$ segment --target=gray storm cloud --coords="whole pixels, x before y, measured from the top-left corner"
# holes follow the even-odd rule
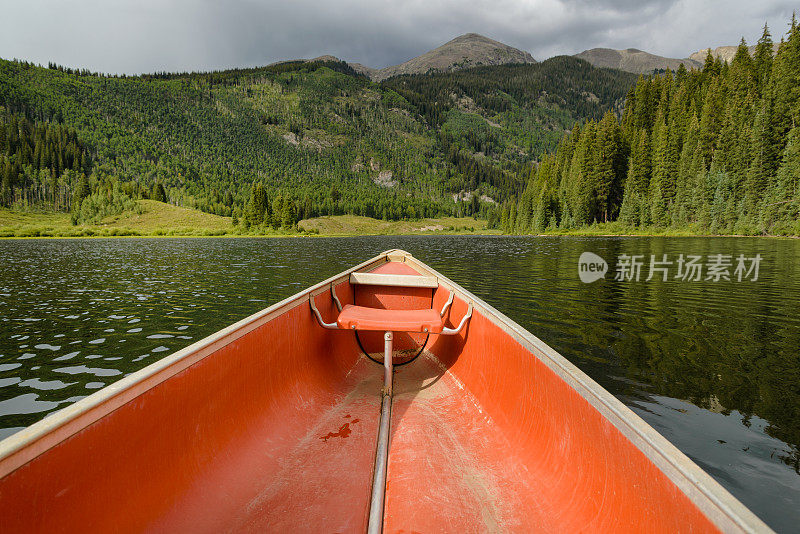
[[[782,0],[755,2],[740,0],[689,1],[685,0],[479,0],[475,1],[435,0],[388,1],[349,0],[330,2],[299,0],[294,2],[258,0],[88,0],[82,1],[30,0],[5,4],[0,22],[0,57],[24,59],[45,65],[48,61],[105,72],[130,73],[216,69],[262,65],[279,60],[312,57],[328,54],[377,68],[400,63],[466,32],[477,32],[532,53],[538,60],[595,47],[638,48],[669,57],[685,57],[697,49],[738,43],[740,36],[754,43],[764,23],[768,23],[776,41],[783,35],[795,4]]]

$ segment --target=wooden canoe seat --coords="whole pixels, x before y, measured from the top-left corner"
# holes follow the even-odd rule
[[[354,285],[372,285],[402,287],[411,287],[436,288],[439,286],[437,278],[433,276],[410,275],[400,274],[365,273],[359,272],[355,272],[350,274],[350,283]]]
[[[444,323],[439,311],[432,309],[406,310],[396,310],[372,308],[347,304],[343,308],[337,319],[338,327],[342,329],[383,331],[394,332],[411,332],[442,333]]]

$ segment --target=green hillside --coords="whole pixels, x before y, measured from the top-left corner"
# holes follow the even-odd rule
[[[405,76],[374,84],[342,62],[291,62],[260,68],[208,73],[162,74],[137,77],[112,77],[50,65],[48,69],[23,62],[0,60],[0,204],[17,210],[48,209],[71,213],[72,223],[87,224],[131,210],[135,200],[151,198],[235,219],[238,224],[290,226],[302,219],[328,215],[352,214],[390,220],[477,214],[486,217],[496,204],[521,193],[532,165],[577,121],[598,117],[619,103],[634,81],[632,74],[594,68],[579,59],[560,57],[539,64],[482,67],[445,74]],[[263,185],[262,197],[254,198],[255,182]]]
[[[564,138],[555,153],[544,157],[518,202],[509,202],[501,213],[501,224],[506,231],[518,233],[575,230],[597,223],[615,223],[605,227],[623,233],[632,228],[649,228],[659,234],[666,229],[715,234],[800,234],[800,27],[793,18],[789,31],[773,56],[773,41],[766,27],[752,57],[744,40],[729,65],[709,53],[703,70],[688,72],[684,69],[640,81],[629,94],[620,119],[609,113],[598,121],[590,121]]]

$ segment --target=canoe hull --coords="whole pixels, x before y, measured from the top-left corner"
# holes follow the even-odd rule
[[[315,531],[362,532],[366,529],[380,407],[381,367],[364,357],[353,333],[320,329],[307,304],[310,296],[327,319],[337,316],[330,294],[331,285],[342,302],[402,309],[443,306],[452,290],[456,295],[446,323],[451,329],[474,303],[473,317],[459,336],[430,336],[425,353],[396,372],[384,521],[384,531],[571,531],[646,530],[650,532],[760,531],[769,529],[713,480],[626,407],[545,344],[479,299],[402,251],[390,251],[261,312],[132,375],[0,443],[0,511],[4,532],[167,531]],[[348,276],[353,271],[437,276],[437,289],[352,286]],[[360,340],[368,352],[380,352],[380,334],[370,333]],[[417,333],[399,340],[400,348],[416,348],[426,337]]]

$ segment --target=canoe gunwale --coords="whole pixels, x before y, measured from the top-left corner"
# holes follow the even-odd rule
[[[404,262],[421,274],[436,277],[440,288],[451,291],[464,302],[473,305],[476,312],[498,327],[544,364],[604,417],[671,481],[722,531],[771,532],[770,528],[708,474],[640,417],[563,356],[515,322],[473,294],[404,251],[393,248],[274,304],[157,361],[8,437],[0,442],[0,479],[124,405],[282,314],[297,307],[343,283],[348,283],[351,272],[371,272],[387,262]]]

